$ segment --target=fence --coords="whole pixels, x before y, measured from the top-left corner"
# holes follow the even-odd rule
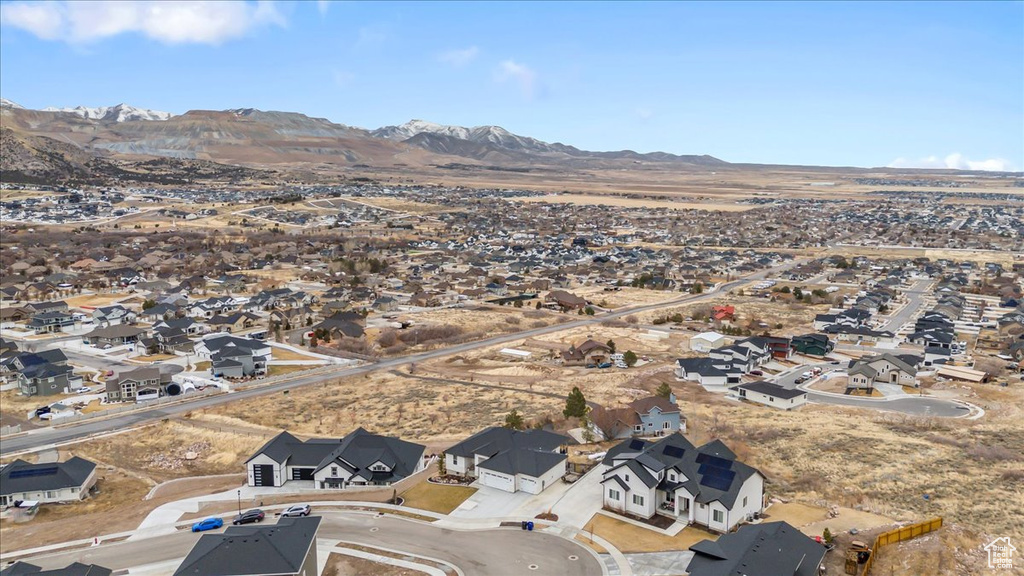
[[[5,436],[16,434],[20,433],[22,429],[20,424],[16,425],[4,426],[0,427],[0,437]]]
[[[939,529],[943,524],[943,519],[940,517],[926,521],[913,524],[882,533],[876,536],[870,555],[864,566],[861,576],[868,576],[874,559],[881,548],[887,545],[915,538]]]

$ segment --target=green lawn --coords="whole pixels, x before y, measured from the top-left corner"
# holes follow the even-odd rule
[[[465,486],[445,485],[432,484],[424,481],[399,495],[404,499],[404,505],[413,508],[423,509],[443,514],[448,514],[456,508],[464,501],[477,491],[477,489]]]

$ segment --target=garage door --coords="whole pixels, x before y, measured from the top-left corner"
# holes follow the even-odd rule
[[[486,470],[481,470],[479,477],[480,484],[509,492],[515,492],[514,477],[497,474]]]
[[[273,465],[253,465],[253,482],[254,486],[274,486],[274,469]]]
[[[315,468],[293,468],[291,480],[313,480],[314,476]]]

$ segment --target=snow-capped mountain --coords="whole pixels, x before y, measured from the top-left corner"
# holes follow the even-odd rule
[[[442,141],[451,138],[486,145],[492,145],[498,148],[513,151],[556,152],[578,152],[575,148],[558,144],[550,144],[533,138],[516,135],[499,126],[493,125],[470,127],[443,125],[417,119],[415,119],[398,126],[386,126],[370,132],[374,136],[404,142],[422,134],[440,136]],[[412,143],[422,145],[427,142],[432,142],[438,139],[422,138],[415,139]]]
[[[111,122],[140,121],[166,121],[174,115],[168,112],[137,108],[123,103],[115,106],[105,107],[89,107],[79,106],[72,108],[65,108],[47,107],[42,111],[51,112],[59,112],[75,114],[83,118]]]
[[[6,108],[19,109],[24,109],[24,107],[12,101],[5,98],[0,98],[0,107]]]

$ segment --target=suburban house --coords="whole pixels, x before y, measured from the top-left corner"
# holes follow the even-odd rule
[[[606,510],[647,519],[659,514],[690,524],[696,524],[717,532],[726,533],[763,510],[765,477],[757,470],[737,460],[735,455],[718,439],[697,448],[678,432],[653,442],[637,439],[626,440],[609,450],[603,461],[603,505]]]
[[[714,358],[682,358],[677,360],[675,375],[678,379],[694,381],[711,390],[718,389],[719,391],[730,384],[738,384],[741,380],[744,370],[736,367],[731,360],[726,360]]]
[[[686,570],[689,576],[725,576],[737,574],[748,576],[818,576],[826,551],[824,546],[785,522],[767,522],[762,524],[741,526],[737,531],[720,536],[717,541],[702,540],[689,548],[694,554]]]
[[[608,356],[611,352],[611,348],[592,339],[589,339],[578,346],[572,345],[565,351],[561,353],[564,365],[569,366],[575,366],[597,364],[607,361]]]
[[[74,562],[62,568],[44,570],[39,566],[23,561],[16,561],[15,563],[0,571],[0,576],[111,576],[112,570],[101,566],[90,564],[85,564],[78,562]]]
[[[138,327],[123,324],[104,327],[97,327],[83,337],[93,346],[118,346],[135,342],[146,333],[145,329]]]
[[[555,290],[548,293],[544,301],[556,307],[566,310],[573,310],[582,309],[587,306],[587,301],[583,298],[569,292],[561,290]]]
[[[332,338],[363,338],[365,331],[362,323],[366,321],[361,315],[351,312],[337,312],[311,327],[313,331],[322,329],[331,334]]]
[[[66,329],[74,327],[75,323],[73,315],[70,312],[57,310],[50,310],[52,311],[39,312],[33,315],[26,326],[37,334],[50,333],[57,333],[66,331]]]
[[[119,305],[112,305],[114,306],[100,307],[95,309],[92,314],[94,323],[98,326],[102,327],[113,326],[124,324],[132,324],[136,321],[137,315],[135,312],[123,307]]]
[[[235,299],[229,296],[213,297],[193,303],[187,307],[186,314],[191,317],[210,318],[218,314],[222,314],[234,310],[237,305]]]
[[[64,393],[68,390],[81,385],[82,377],[73,373],[73,368],[67,365],[67,357],[61,349],[53,349],[36,353],[24,352],[7,358],[0,363],[0,373],[5,374],[5,380],[18,382],[22,395],[34,395],[47,396]]]
[[[716,332],[705,332],[696,335],[691,338],[689,345],[691,350],[697,352],[709,352],[713,349],[721,347],[725,344],[726,337]]]
[[[250,525],[230,526],[222,533],[206,533],[201,536],[175,572],[173,576],[182,576],[199,574],[225,576],[317,576],[319,572],[316,539],[318,528],[323,518],[317,516],[301,517],[282,517],[273,525]]]
[[[36,501],[42,504],[83,500],[96,481],[96,464],[80,457],[73,457],[65,462],[32,464],[18,459],[0,469],[0,506],[10,506],[16,501]]]
[[[740,398],[769,406],[786,410],[797,408],[805,404],[807,400],[807,394],[804,390],[786,388],[777,384],[765,381],[759,381],[738,385],[734,389]]]
[[[624,407],[608,408],[595,403],[588,403],[590,407],[589,419],[593,433],[601,438],[611,435],[610,439],[630,438],[636,436],[658,436],[686,431],[686,423],[676,403],[675,395],[671,394],[669,398],[654,396],[638,399]]]
[[[391,437],[372,434],[360,427],[341,439],[312,439],[302,442],[287,432],[283,432],[268,442],[246,462],[248,486],[281,486],[292,480],[313,481],[315,487],[323,489],[342,489],[354,486],[390,485],[422,470],[425,466],[423,446]]]
[[[851,361],[848,370],[849,379],[847,387],[848,391],[859,389],[873,390],[875,383],[888,383],[916,387],[917,366],[922,358],[911,355],[898,355],[887,353],[879,355],[866,357]]]
[[[792,337],[792,347],[800,354],[815,356],[826,356],[834,350],[835,345],[826,335],[813,333]]]
[[[202,358],[211,358],[211,373],[228,378],[239,378],[267,374],[267,362],[271,359],[272,347],[264,342],[249,338],[244,338],[222,333],[218,333],[207,336],[195,346],[196,353]]]
[[[559,434],[537,429],[521,431],[500,427],[490,427],[479,432],[445,451],[445,466],[449,474],[476,477],[481,485],[493,487],[512,493],[519,491],[538,494],[556,482],[565,474],[567,457],[563,452],[563,447],[573,441]]]
[[[255,326],[262,318],[250,312],[235,312],[227,314],[217,314],[205,322],[212,330],[226,333],[238,332]]]
[[[105,384],[107,402],[132,402],[149,399],[154,399],[165,395],[171,380],[171,374],[162,374],[159,368],[152,366],[148,367],[142,367],[120,373],[115,377],[108,379]]]

